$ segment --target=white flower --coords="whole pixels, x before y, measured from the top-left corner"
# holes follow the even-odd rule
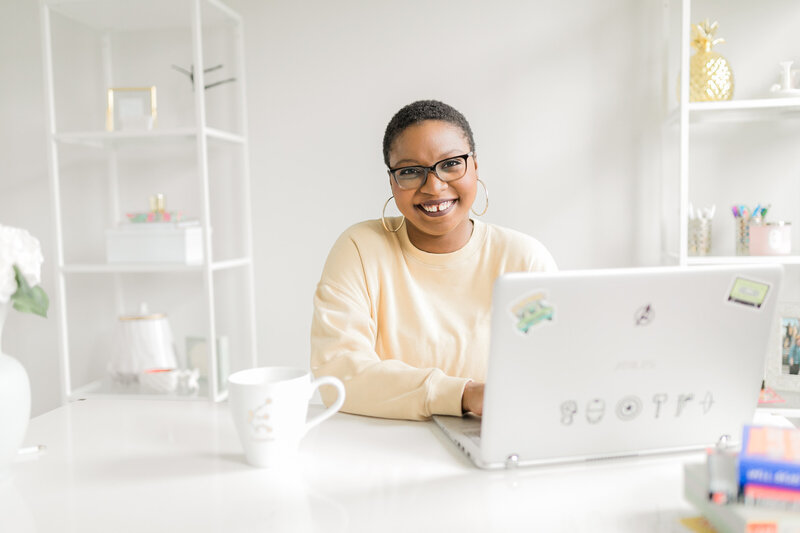
[[[18,288],[14,273],[13,264],[18,267],[28,283],[32,287],[41,284],[41,266],[43,258],[39,241],[25,230],[0,224],[0,304],[7,303]]]

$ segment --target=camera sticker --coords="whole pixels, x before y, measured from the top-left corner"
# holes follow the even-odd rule
[[[586,415],[587,421],[591,424],[595,424],[599,423],[602,419],[605,413],[605,402],[601,399],[594,399],[589,401],[587,405]]]
[[[668,399],[668,395],[665,393],[658,393],[653,396],[653,403],[655,403],[655,414],[654,418],[659,418],[661,410],[662,405],[666,403]]]
[[[642,402],[638,397],[631,395],[623,398],[617,403],[616,412],[618,418],[624,421],[630,421],[636,418],[640,413],[642,409]]]
[[[577,402],[570,400],[562,403],[560,407],[561,417],[561,423],[564,425],[571,425],[574,420],[574,416],[577,412]]]
[[[703,399],[700,403],[703,409],[703,414],[707,414],[715,402],[714,401],[712,393],[709,390],[705,395]]]
[[[549,304],[546,300],[546,293],[541,290],[520,300],[512,306],[511,311],[514,318],[515,326],[516,330],[523,334],[527,334],[531,328],[545,321],[553,321],[554,317],[554,307]]]
[[[688,402],[694,399],[694,395],[690,393],[688,394],[681,394],[678,396],[677,407],[675,416],[680,417],[682,413],[684,408]]]
[[[765,300],[770,287],[769,284],[752,280],[737,277],[734,281],[727,299],[730,302],[736,303],[752,307],[756,309],[760,309]]]

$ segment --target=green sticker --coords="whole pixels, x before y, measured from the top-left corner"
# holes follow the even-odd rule
[[[522,299],[512,306],[511,311],[515,318],[515,323],[517,330],[526,335],[531,328],[545,320],[552,321],[554,316],[554,308],[545,301],[546,296],[544,292],[538,292]]]
[[[736,278],[730,293],[728,300],[738,303],[759,308],[764,302],[769,289],[769,285],[765,283],[750,280],[742,278]]]

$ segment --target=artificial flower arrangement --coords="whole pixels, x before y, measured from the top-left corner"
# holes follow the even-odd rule
[[[41,266],[43,258],[39,241],[25,230],[0,224],[0,306],[12,302],[13,308],[19,311],[32,313],[45,317],[49,306],[48,296],[39,284],[41,280]]]

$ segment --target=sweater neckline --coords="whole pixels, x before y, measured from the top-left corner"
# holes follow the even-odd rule
[[[445,253],[432,253],[423,251],[415,247],[411,242],[408,236],[406,223],[398,232],[401,247],[405,255],[409,256],[422,263],[435,266],[448,266],[456,264],[472,256],[477,250],[481,248],[485,240],[487,227],[484,223],[478,220],[472,220],[473,224],[473,229],[469,239],[463,247],[453,252]]]

